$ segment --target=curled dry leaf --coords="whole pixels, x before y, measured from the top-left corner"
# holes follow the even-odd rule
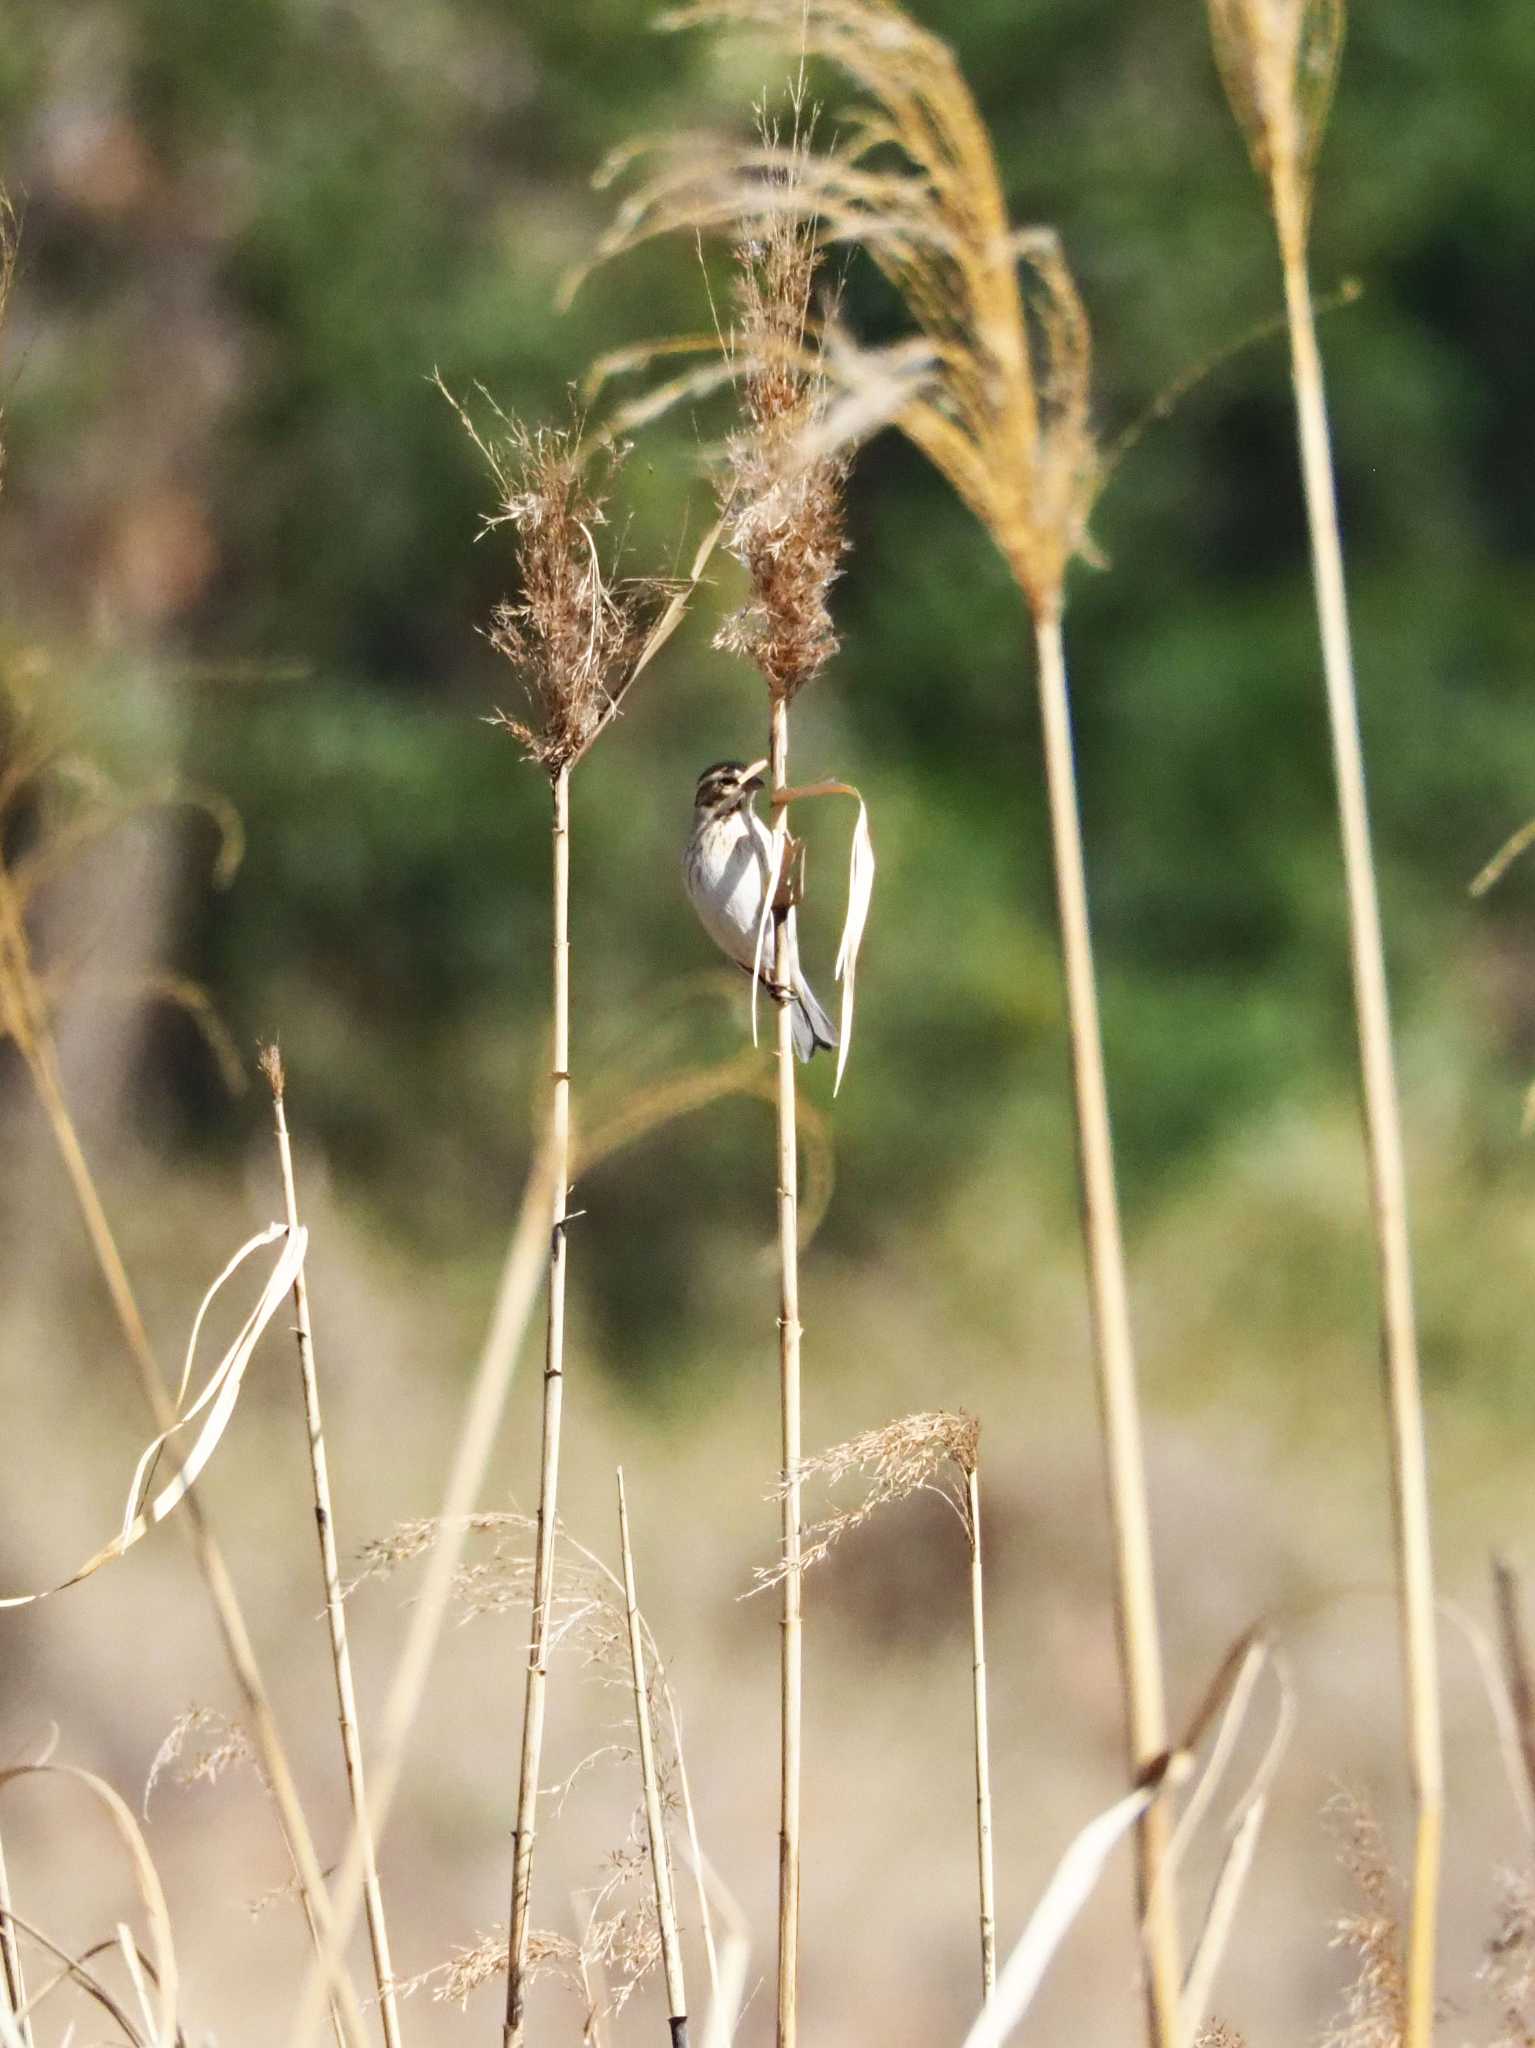
[[[238,1402],[244,1375],[258,1340],[294,1284],[307,1248],[307,1231],[289,1232],[286,1224],[274,1224],[242,1245],[204,1297],[195,1319],[178,1400],[184,1398],[202,1325],[216,1295],[249,1256],[280,1239],[284,1247],[256,1304],[195,1402],[170,1430],[155,1436],[136,1465],[119,1533],[66,1578],[42,1590],[0,1599],[0,1608],[21,1607],[63,1591],[118,1558],[177,1507],[191,1489],[219,1443]],[[206,1409],[206,1415],[174,1478],[154,1498],[146,1498],[155,1465],[168,1440]]]
[[[1189,1768],[1185,1753],[1176,1750],[1163,1758],[1154,1775],[1086,1825],[1067,1847],[1022,1935],[1003,1968],[991,1998],[985,2003],[966,2037],[963,2048],[1000,2048],[1025,2016],[1054,1955],[1096,1887],[1115,1847],[1129,1833],[1167,1783],[1176,1782]]]
[[[843,795],[856,801],[858,810],[850,846],[848,898],[834,972],[842,990],[839,1024],[839,1042],[833,1094],[839,1090],[852,1041],[856,969],[872,898],[876,866],[866,804],[859,791],[850,784],[833,779],[774,792],[771,802],[780,808],[794,801]],[[763,922],[758,935],[758,959],[759,964],[768,911],[777,882],[776,871],[765,902]]]

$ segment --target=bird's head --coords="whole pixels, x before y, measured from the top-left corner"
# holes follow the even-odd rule
[[[762,773],[769,763],[764,759],[750,764],[726,761],[714,764],[704,770],[698,780],[695,795],[695,807],[698,812],[714,819],[723,818],[740,807],[750,808],[754,794],[763,788]]]

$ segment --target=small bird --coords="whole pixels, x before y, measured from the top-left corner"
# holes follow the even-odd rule
[[[682,857],[685,889],[706,931],[726,955],[750,974],[753,970],[766,886],[772,871],[772,838],[753,808],[755,795],[763,787],[764,760],[748,765],[725,761],[706,768],[698,779],[692,828]],[[807,1062],[818,1048],[836,1048],[838,1032],[800,970],[796,948],[790,974],[791,1027],[797,1057]],[[771,978],[771,945],[765,949],[760,985],[776,996],[779,992]]]

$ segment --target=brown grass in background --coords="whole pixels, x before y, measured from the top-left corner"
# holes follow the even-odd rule
[[[1315,165],[1332,99],[1344,29],[1344,0],[1208,0],[1214,47],[1224,85],[1271,204],[1283,274],[1297,422],[1340,825],[1378,1283],[1410,1773],[1416,1812],[1404,2025],[1406,2048],[1428,2048],[1435,2022],[1435,1963],[1444,1793],[1438,1659],[1425,1441],[1403,1143],[1378,895],[1373,859],[1330,435],[1307,260]]]

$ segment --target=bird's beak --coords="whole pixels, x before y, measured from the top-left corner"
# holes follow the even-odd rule
[[[741,774],[740,785],[743,790],[757,791],[763,788],[762,773],[770,766],[768,758],[764,757],[745,768]]]

